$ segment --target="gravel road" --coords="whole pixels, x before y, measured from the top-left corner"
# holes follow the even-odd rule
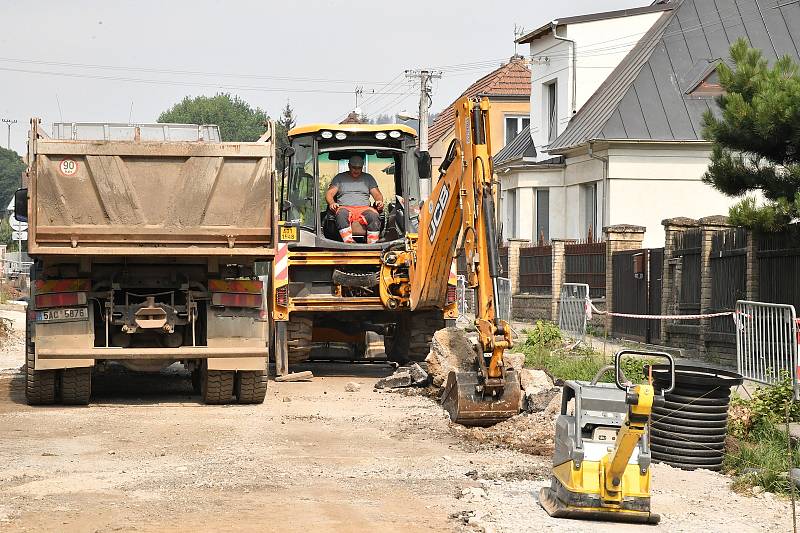
[[[308,383],[270,383],[266,404],[254,406],[203,406],[192,393],[187,375],[175,371],[154,375],[139,375],[120,371],[96,377],[94,402],[88,407],[30,407],[25,405],[21,372],[23,336],[17,331],[0,350],[0,531],[304,531],[635,531],[641,527],[550,519],[532,496],[547,482],[549,459],[470,440],[466,431],[453,429],[438,405],[422,395],[372,391],[372,383],[391,372],[386,365],[310,365],[316,377]],[[653,475],[655,510],[663,515],[662,524],[648,530],[697,532],[728,531],[790,531],[791,511],[788,501],[767,494],[755,498],[731,493],[728,477],[708,472],[684,472],[656,464]],[[347,382],[361,383],[360,391],[344,392]]]

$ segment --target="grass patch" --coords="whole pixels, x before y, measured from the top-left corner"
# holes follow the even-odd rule
[[[800,404],[791,401],[793,395],[791,378],[786,374],[777,385],[758,389],[751,399],[733,398],[729,412],[728,437],[726,444],[726,453],[723,465],[725,472],[736,477],[732,488],[742,491],[758,486],[769,492],[788,493],[791,488],[788,472],[790,468],[800,466],[800,452],[795,446],[789,457],[789,445],[785,431],[786,405],[790,406],[789,415],[790,421],[800,421]]]
[[[526,354],[525,362],[526,366],[546,371],[553,379],[590,381],[602,367],[608,364],[613,364],[613,356],[606,357],[600,352],[585,346],[581,345],[569,351],[563,350],[563,339],[560,331],[556,325],[545,321],[537,321],[533,328],[525,331],[527,338],[521,345],[519,350]],[[644,382],[643,367],[648,364],[658,364],[660,360],[634,356],[622,358],[622,366],[625,376],[632,381],[638,383]],[[607,372],[600,380],[606,382],[613,382],[613,372]]]

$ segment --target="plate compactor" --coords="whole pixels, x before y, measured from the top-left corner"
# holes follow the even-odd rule
[[[652,405],[663,402],[664,394],[671,391],[675,383],[675,370],[673,357],[666,353],[629,350],[622,350],[616,354],[613,367],[609,365],[600,370],[591,382],[569,381],[564,383],[560,415],[556,421],[555,444],[551,485],[540,490],[539,502],[549,515],[558,518],[571,518],[652,524],[657,524],[660,516],[651,512],[650,484],[651,480],[650,464],[651,460],[647,431]],[[663,357],[669,361],[670,388],[655,392],[651,381],[647,384],[630,384],[623,375],[620,363],[624,355]],[[613,368],[616,383],[597,383],[601,376]],[[569,404],[574,400],[574,407]]]

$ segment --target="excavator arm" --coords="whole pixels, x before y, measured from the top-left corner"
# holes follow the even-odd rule
[[[499,259],[495,217],[495,203],[498,185],[493,178],[490,141],[489,100],[463,97],[455,106],[455,136],[439,169],[440,174],[429,199],[423,203],[420,213],[418,235],[409,237],[403,257],[391,251],[390,263],[408,265],[407,286],[396,291],[408,297],[405,303],[412,311],[442,307],[445,301],[450,266],[457,252],[463,249],[467,267],[467,285],[476,291],[475,325],[478,333],[478,345],[473,372],[451,372],[445,386],[443,404],[454,421],[467,425],[489,425],[518,414],[521,393],[517,374],[505,368],[503,358],[504,351],[512,347],[510,326],[497,315],[498,282],[501,272]]]

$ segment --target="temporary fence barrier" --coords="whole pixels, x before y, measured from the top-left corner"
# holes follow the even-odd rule
[[[737,371],[747,379],[766,384],[777,384],[786,372],[791,375],[796,399],[800,393],[798,386],[798,332],[796,315],[794,306],[786,304],[778,304],[739,300],[736,304],[736,312],[734,316],[736,324],[737,358]]]
[[[589,285],[582,283],[565,283],[562,285],[559,302],[559,328],[571,337],[576,341],[583,341],[586,333],[587,317],[587,303],[589,303]]]
[[[499,277],[497,280],[497,292],[496,311],[498,318],[507,321],[511,320],[512,299],[510,278]],[[459,316],[460,318],[467,314],[474,314],[475,310],[475,299],[474,290],[468,287],[466,283],[466,277],[463,275],[457,275],[457,301]]]
[[[457,296],[458,320],[467,320],[466,315],[474,310],[474,291],[466,286],[466,276],[462,275],[457,275]]]

